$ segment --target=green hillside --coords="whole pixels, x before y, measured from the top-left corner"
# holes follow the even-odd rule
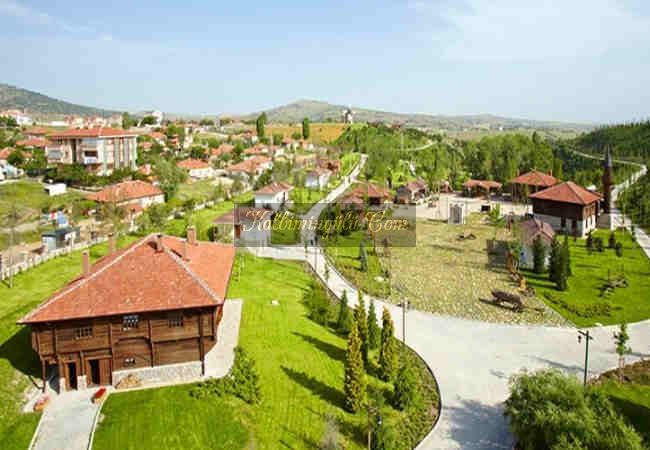
[[[604,154],[603,149],[608,146],[612,147],[614,157],[642,161],[647,161],[650,157],[650,121],[643,122],[605,126],[580,136],[575,141],[576,145],[584,152],[591,153]]]
[[[62,115],[79,115],[84,116],[95,115],[114,114],[114,111],[106,110],[74,104],[60,100],[38,93],[6,84],[0,83],[0,110],[11,109],[16,109],[23,110],[35,116]]]

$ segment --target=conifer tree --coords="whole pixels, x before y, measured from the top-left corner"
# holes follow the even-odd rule
[[[368,325],[368,346],[370,350],[375,349],[379,347],[381,336],[381,331],[378,325],[376,313],[374,300],[371,300],[369,305],[367,321]]]
[[[368,271],[368,261],[367,252],[364,244],[362,240],[359,246],[359,253],[360,269],[363,273]]]
[[[396,408],[400,410],[404,410],[415,404],[419,399],[420,394],[418,388],[417,381],[411,364],[406,361],[404,361],[400,368],[396,377],[394,385],[393,402]]]
[[[565,233],[564,237],[563,246],[563,251],[565,252],[566,264],[567,277],[572,275],[570,260],[570,250],[569,243],[568,234]]]
[[[539,274],[543,273],[545,268],[546,252],[546,248],[544,243],[539,235],[534,239],[532,247],[533,257],[533,268],[534,272]]]
[[[392,381],[395,377],[398,366],[398,357],[397,342],[394,336],[394,324],[388,309],[384,307],[382,315],[382,320],[381,343],[379,361],[381,378],[386,381]]]
[[[549,280],[557,284],[557,280],[559,279],[559,271],[561,263],[561,248],[559,243],[554,236],[551,246],[549,265]]]
[[[359,291],[358,294],[358,300],[354,315],[354,321],[357,325],[360,341],[361,339],[361,349],[364,363],[368,364],[369,336],[368,325],[365,306],[365,302],[363,298],[363,292]]]
[[[353,323],[351,331],[348,338],[348,344],[346,356],[344,385],[345,401],[345,406],[347,410],[354,413],[361,409],[364,401],[366,385],[364,365],[361,350],[361,341],[358,330],[357,324]]]
[[[339,311],[336,326],[339,333],[347,334],[350,332],[352,324],[352,318],[350,310],[348,306],[348,302],[347,291],[344,290],[341,299],[339,303]]]

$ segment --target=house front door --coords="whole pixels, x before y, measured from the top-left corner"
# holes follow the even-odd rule
[[[76,362],[67,362],[65,367],[66,369],[66,377],[65,375],[66,383],[66,390],[77,390],[77,366]]]

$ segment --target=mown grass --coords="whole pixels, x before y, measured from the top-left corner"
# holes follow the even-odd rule
[[[622,384],[615,381],[608,381],[598,387],[609,397],[617,410],[626,418],[642,437],[647,448],[650,448],[650,386],[638,384]]]
[[[603,253],[594,251],[590,254],[586,247],[586,239],[569,239],[570,247],[572,276],[568,279],[569,289],[563,292],[557,291],[548,279],[548,275],[538,275],[527,273],[529,285],[533,286],[548,305],[578,326],[593,326],[597,323],[608,325],[624,322],[635,322],[650,318],[650,261],[639,246],[632,239],[630,233],[620,230],[615,233],[617,241],[623,245],[623,256],[619,258],[613,249],[605,248]],[[618,288],[609,295],[601,296],[601,289],[610,277],[614,278],[622,274],[628,279],[629,286]],[[612,308],[609,315],[586,315],[582,312],[585,308],[602,303],[608,303]],[[597,229],[592,236],[603,238],[606,248],[610,232]],[[556,300],[564,300],[565,305]],[[549,296],[557,301],[549,300]]]
[[[344,410],[343,378],[346,339],[309,319],[302,298],[312,282],[311,275],[298,263],[258,259],[243,253],[238,259],[232,278],[228,297],[244,299],[239,343],[255,361],[260,380],[262,402],[258,405],[252,406],[233,398],[220,399],[212,397],[196,401],[189,398],[189,387],[165,388],[120,394],[109,397],[103,411],[105,418],[95,434],[95,449],[117,448],[126,449],[162,447],[167,448],[192,448],[225,448],[221,443],[215,444],[221,432],[227,437],[241,436],[241,427],[248,429],[248,441],[244,443],[232,439],[230,448],[276,449],[281,448],[317,448],[321,440],[327,415],[335,417],[348,450],[365,448],[366,413],[353,415]],[[387,406],[382,410],[385,420],[400,420],[402,414]],[[416,363],[419,379],[427,380],[429,387],[435,386],[425,367]],[[372,384],[381,389],[391,389],[373,377],[369,377]],[[423,435],[427,433],[434,416],[418,431]],[[437,398],[429,391],[429,400],[437,404]],[[223,419],[218,411],[224,408],[228,413]]]
[[[277,245],[292,245],[299,244],[301,241],[300,229],[302,221],[291,214],[285,214],[281,213],[276,215],[272,225],[271,234],[271,243]]]
[[[3,449],[23,449],[27,448],[39,419],[39,415],[34,413],[22,414],[20,410],[24,402],[23,393],[32,385],[41,385],[40,376],[40,367],[37,356],[31,348],[29,328],[15,323],[19,319],[78,274],[81,268],[81,252],[75,252],[70,255],[59,257],[14,277],[14,286],[10,289],[7,282],[0,283],[0,442]],[[90,248],[91,259],[96,260],[107,252],[107,244],[102,244]],[[121,238],[118,244],[122,246],[132,242],[134,237]]]

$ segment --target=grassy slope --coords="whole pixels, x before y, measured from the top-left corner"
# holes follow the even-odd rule
[[[36,220],[39,218],[42,208],[46,206],[53,209],[60,207],[68,206],[75,200],[81,198],[80,194],[73,192],[69,192],[59,196],[51,197],[45,192],[41,183],[26,180],[0,185],[0,227],[6,227],[6,218],[10,210],[12,203],[15,203],[20,216],[20,223]]]
[[[528,272],[529,285],[534,286],[539,295],[547,292],[570,303],[584,305],[605,302],[622,309],[613,310],[610,316],[581,317],[554,303],[547,301],[547,303],[565,317],[579,326],[592,326],[597,323],[606,324],[614,324],[624,322],[636,322],[650,317],[650,302],[648,302],[648,293],[650,289],[650,261],[637,244],[633,242],[629,233],[617,231],[617,240],[623,244],[623,257],[618,258],[613,249],[607,249],[602,253],[595,252],[591,255],[587,252],[584,238],[574,242],[570,239],[571,264],[573,274],[569,279],[569,289],[563,293],[555,290],[547,275],[536,275]],[[628,287],[618,289],[607,297],[600,297],[600,287],[606,282],[609,270],[613,277],[620,273],[623,268],[629,283]],[[602,237],[607,247],[608,232],[598,230],[593,235]]]
[[[195,402],[188,398],[189,387],[166,388],[142,391],[135,395],[129,393],[110,397],[103,412],[107,417],[96,434],[95,448],[152,448],[162,441],[170,443],[168,448],[175,448],[173,444],[189,438],[189,448],[210,448],[215,435],[225,431],[227,436],[238,435],[241,423],[251,432],[249,446],[261,449],[294,448],[315,448],[321,438],[326,414],[337,416],[348,449],[362,449],[364,444],[363,428],[366,418],[364,414],[352,415],[343,411],[343,365],[346,343],[343,338],[308,319],[301,299],[311,280],[310,275],[297,263],[257,259],[246,255],[240,277],[235,268],[229,292],[229,298],[243,298],[244,306],[239,342],[255,360],[261,383],[262,401],[259,406],[250,406],[236,399],[220,400],[213,398]],[[214,403],[233,412],[239,423],[227,416],[225,422],[220,424],[220,414],[214,414]],[[189,419],[176,419],[180,410],[188,411]],[[384,417],[397,415],[395,411],[386,409]],[[271,300],[278,300],[279,306],[271,306]],[[156,411],[155,419],[151,419],[151,411]],[[375,378],[373,384],[383,386]],[[243,446],[233,444],[230,448],[239,448]]]
[[[637,384],[621,384],[614,381],[609,381],[598,388],[606,393],[618,411],[627,418],[630,423],[641,435],[645,441],[646,445],[650,445],[650,386]]]
[[[19,414],[22,404],[22,394],[30,385],[29,377],[40,377],[40,368],[36,354],[32,351],[28,328],[16,325],[16,321],[79,273],[81,266],[81,252],[76,252],[70,255],[57,258],[16,276],[14,280],[14,287],[10,290],[6,284],[0,283],[0,441],[3,449],[23,449],[27,447],[39,418],[38,414]],[[91,258],[96,259],[106,253],[106,244],[96,246],[91,249]],[[130,242],[132,238],[121,239],[120,245]]]

